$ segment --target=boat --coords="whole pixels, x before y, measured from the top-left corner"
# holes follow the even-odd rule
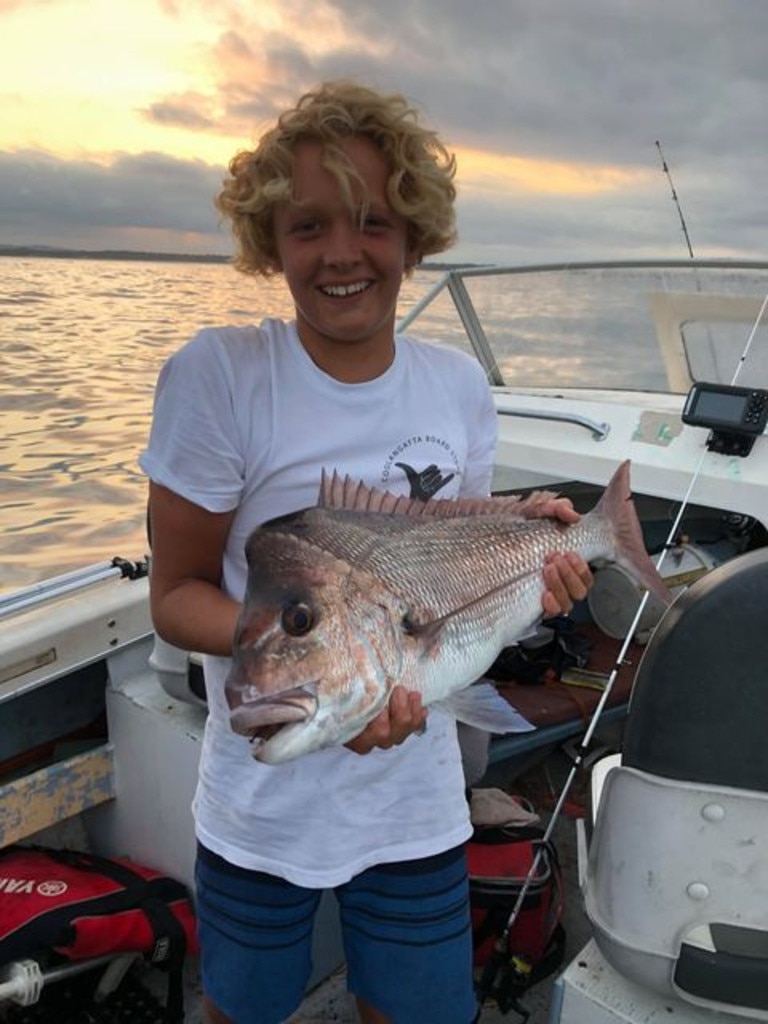
[[[570,496],[578,509],[589,509],[619,463],[629,458],[633,493],[649,551],[655,554],[678,607],[724,575],[729,580],[747,562],[762,596],[768,588],[768,503],[768,314],[768,262],[692,259],[446,268],[431,289],[400,320],[399,329],[442,339],[476,355],[492,384],[500,427],[493,490],[500,493],[548,487]],[[148,608],[148,558],[142,552],[116,558],[0,595],[0,845],[48,841],[134,859],[192,886],[194,839],[190,808],[206,711],[200,658],[162,643],[154,634]],[[601,566],[588,600],[574,612],[575,627],[589,638],[590,660],[565,686],[544,691],[505,677],[499,688],[537,727],[532,733],[493,738],[486,780],[503,785],[566,742],[583,755],[598,720],[623,730],[635,712],[633,688],[672,614],[652,604],[618,566]],[[553,1024],[647,1020],[657,1007],[672,1007],[683,1022],[768,1020],[768,1007],[741,1005],[733,994],[687,996],[680,988],[655,988],[631,974],[606,937],[610,930],[594,908],[593,937],[549,988],[548,1019]],[[321,986],[339,967],[341,955],[331,896],[322,903],[315,936],[313,986]],[[734,654],[768,680],[764,639],[746,636]],[[33,1002],[35,993],[0,967],[0,1002]],[[595,848],[587,828],[582,835],[584,900],[594,897]],[[592,816],[604,850],[607,825],[600,823],[601,793],[611,770],[594,768]],[[755,838],[763,908],[768,907],[768,831]],[[694,642],[715,638],[723,650],[730,642],[716,614],[697,626]],[[763,929],[762,953],[751,953],[754,971],[765,967],[768,920],[765,909],[752,931]],[[200,1020],[194,989],[190,989],[187,1020]],[[768,780],[757,777],[752,788],[761,807]],[[482,1020],[501,1020],[491,1006]],[[615,1002],[604,992],[609,975]],[[621,750],[610,768],[622,768]]]

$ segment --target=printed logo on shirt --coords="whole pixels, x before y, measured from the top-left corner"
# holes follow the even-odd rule
[[[388,455],[382,475],[382,482],[385,487],[389,484],[394,471],[399,470],[404,473],[409,485],[409,497],[425,501],[432,497],[461,473],[459,458],[451,445],[446,441],[433,435],[413,435],[394,447]]]

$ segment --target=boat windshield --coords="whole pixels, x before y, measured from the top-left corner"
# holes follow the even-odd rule
[[[731,383],[738,369],[738,384],[768,388],[768,315],[764,309],[768,286],[768,263],[703,260],[655,262],[592,263],[523,267],[467,267],[447,270],[428,293],[399,323],[401,329],[445,340],[477,355],[493,384],[525,388],[587,388],[687,392],[693,379]]]

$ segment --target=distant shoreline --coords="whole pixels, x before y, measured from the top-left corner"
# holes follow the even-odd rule
[[[214,254],[191,254],[127,250],[86,250],[51,247],[19,246],[0,245],[0,257],[46,258],[57,259],[80,259],[117,261],[229,264],[232,260],[232,255]],[[420,269],[443,271],[471,265],[464,263],[432,263],[421,263]]]
[[[214,254],[194,254],[125,250],[88,250],[47,247],[0,245],[0,256],[44,258],[109,260],[122,261],[167,262],[224,263],[230,262],[232,257],[228,255]]]

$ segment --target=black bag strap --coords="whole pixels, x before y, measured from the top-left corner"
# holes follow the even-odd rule
[[[183,884],[165,875],[147,879],[127,865],[94,854],[75,851],[48,851],[55,859],[80,869],[102,874],[125,887],[125,892],[120,895],[126,906],[122,909],[137,905],[145,912],[153,931],[154,947],[146,959],[169,974],[165,1015],[168,1024],[180,1024],[184,1021],[183,998],[183,968],[187,945],[186,935],[182,926],[169,907],[169,902],[188,897],[188,890]]]
[[[148,878],[126,864],[118,862],[109,858],[86,852],[30,846],[25,848],[41,851],[52,859],[82,871],[87,871],[107,877],[123,887],[126,892],[140,899],[147,888],[162,889],[164,897],[170,901],[189,897],[188,890],[184,884],[168,876],[160,874],[153,878]]]
[[[534,842],[542,840],[545,833],[543,829],[536,825],[482,825],[475,826],[469,842],[485,845],[495,845],[529,841]]]
[[[76,869],[105,876],[123,887],[122,891],[82,900],[75,904],[52,910],[19,928],[15,934],[16,944],[67,946],[67,930],[72,928],[71,919],[85,911],[106,916],[130,909],[141,909],[152,927],[154,946],[147,959],[169,975],[165,1016],[168,1024],[181,1024],[184,1018],[183,1003],[183,968],[187,945],[186,932],[168,904],[190,897],[183,883],[163,874],[148,879],[127,865],[92,853],[30,845],[23,848],[45,854],[52,860]]]

